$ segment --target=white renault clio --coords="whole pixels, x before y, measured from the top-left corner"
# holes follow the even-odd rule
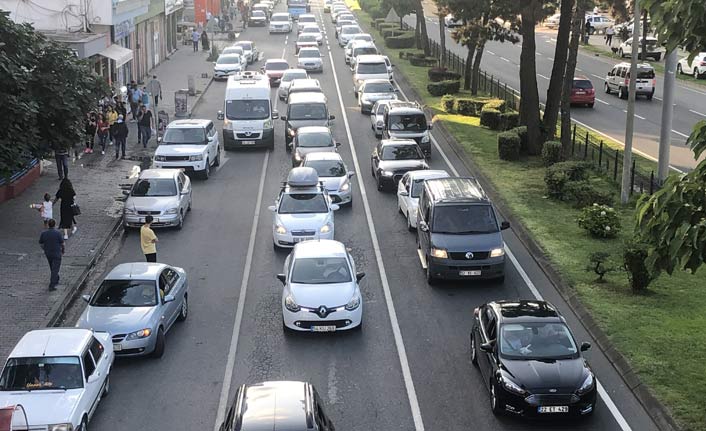
[[[316,332],[332,332],[351,329],[360,329],[362,324],[363,303],[359,284],[365,273],[357,272],[354,260],[343,244],[337,241],[322,240],[299,242],[285,261],[283,273],[276,276],[284,285],[282,298],[283,326],[285,330]]]
[[[291,170],[274,205],[269,207],[273,214],[273,241],[275,249],[282,247],[290,248],[303,241],[317,239],[334,239],[334,212],[340,208],[337,204],[333,204],[326,189],[320,181],[316,170],[309,167],[298,167]]]

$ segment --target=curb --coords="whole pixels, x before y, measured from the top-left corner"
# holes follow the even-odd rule
[[[517,218],[485,175],[482,174],[478,166],[465,152],[443,124],[439,123],[437,128],[454,153],[469,171],[473,172],[504,218],[511,222],[512,230],[517,236],[520,241],[528,250],[531,256],[575,314],[583,326],[603,352],[629,389],[659,429],[667,431],[681,431],[682,429],[673,418],[669,409],[658,400],[651,389],[641,380],[625,356],[621,354],[592,316],[587,308],[571,288],[571,284],[566,281],[553,266],[551,261],[521,220]],[[403,74],[399,73],[394,77],[398,85],[403,84],[415,100],[421,100],[415,88],[412,87]]]
[[[198,106],[204,94],[207,92],[211,85],[213,81],[213,75],[211,75],[208,81],[208,82],[201,93],[196,98],[195,96],[195,100],[192,105],[190,110],[187,113],[187,117],[191,119],[193,112]]]

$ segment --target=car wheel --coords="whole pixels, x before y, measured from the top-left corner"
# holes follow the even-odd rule
[[[693,77],[694,79],[698,79],[699,78],[699,74],[698,69],[695,65],[693,68]]]
[[[409,213],[407,213],[407,228],[409,232],[413,232],[416,231],[416,228],[411,225],[411,221]]]
[[[436,284],[437,280],[433,275],[431,269],[430,260],[428,255],[426,258],[427,265],[426,272],[426,279],[428,284],[432,286]]]
[[[604,84],[604,92],[607,94],[611,94],[611,91],[608,83],[606,81]]]
[[[593,108],[594,107],[594,103],[592,103],[588,104],[589,109],[590,108]]]
[[[619,56],[622,58],[626,57],[624,55],[623,49],[621,47],[618,52]]]
[[[210,164],[208,158],[206,161],[205,167],[201,174],[201,175],[204,180],[208,180],[210,176]]]
[[[402,209],[400,204],[399,203],[399,199],[398,201],[398,213],[404,215],[404,213]]]
[[[220,147],[217,147],[217,154],[214,160],[213,166],[220,166],[220,157],[221,151]]]
[[[177,230],[182,230],[184,222],[184,218],[183,211],[180,211],[179,220],[179,221],[176,227]]]
[[[618,97],[621,99],[627,99],[627,91],[625,91],[624,87],[620,86],[618,90]]]
[[[679,75],[683,74],[683,72],[681,64],[677,64],[676,70]]]
[[[88,430],[87,426],[88,422],[88,420],[86,416],[84,416],[81,421],[80,430],[81,431],[86,431]]]
[[[177,320],[180,321],[184,321],[187,319],[188,315],[188,296],[184,294],[184,298],[181,306],[180,313],[178,316]]]
[[[189,199],[189,203],[187,209],[187,211],[191,211],[192,207],[192,198],[190,194]]]
[[[491,380],[490,391],[491,410],[494,415],[499,415],[501,412],[500,408],[498,404],[498,401],[496,393],[495,386]]]
[[[377,189],[378,191],[382,191],[384,187],[384,186],[380,179],[377,179]]]
[[[106,381],[104,385],[103,391],[101,395],[102,398],[104,398],[108,396],[110,392],[110,376],[109,374],[106,378]]]
[[[473,365],[477,367],[478,366],[477,351],[476,352],[475,338],[473,332],[471,332],[470,338],[471,344],[470,342],[471,357],[471,361]]]
[[[164,353],[165,347],[165,336],[164,332],[161,327],[158,331],[154,351],[153,349],[152,356],[153,358],[158,359],[162,357]]]
[[[372,160],[371,161],[371,174],[374,179],[376,177],[374,168]]]
[[[654,95],[654,90],[653,92],[649,94],[646,96],[647,100],[652,100],[652,99]]]

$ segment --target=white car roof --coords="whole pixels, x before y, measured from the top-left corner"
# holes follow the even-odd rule
[[[417,145],[416,141],[412,139],[384,139],[380,141],[383,146],[390,145]]]
[[[285,17],[289,17],[291,15],[287,12],[280,12],[278,13],[274,13],[272,16],[272,18],[281,16]]]
[[[116,280],[156,280],[161,272],[167,265],[159,263],[137,262],[119,264],[115,267],[106,275],[105,279]]]
[[[267,59],[265,62],[266,66],[268,64],[288,64],[286,60],[282,59]]]
[[[316,19],[316,16],[313,14],[300,14],[299,16],[299,20],[301,20],[301,18],[312,18]]]
[[[318,47],[304,47],[300,49],[299,53],[301,54],[303,50],[304,51],[317,51],[320,55],[320,51]]]
[[[178,169],[148,169],[142,171],[139,176],[140,179],[152,179],[161,178],[172,179],[181,171]]]
[[[293,259],[302,258],[338,257],[346,257],[347,255],[345,246],[341,242],[333,240],[314,240],[310,241],[305,241],[296,244],[293,251]]]
[[[238,53],[234,52],[230,53],[224,53],[220,54],[216,62],[218,63],[218,61],[222,58],[239,58],[242,56]]]
[[[10,358],[36,357],[51,356],[80,356],[88,343],[90,342],[93,333],[90,329],[68,328],[47,328],[27,332],[19,341],[10,354]]]
[[[324,160],[328,160],[343,161],[341,156],[339,153],[330,151],[326,152],[320,152],[312,152],[305,154],[305,161]]]
[[[359,55],[357,58],[357,63],[374,63],[385,62],[385,56],[381,55],[371,54],[367,54],[365,55]]]
[[[297,73],[298,74],[302,74],[302,73],[306,75],[307,73],[308,72],[304,69],[298,68],[293,68],[285,70],[284,75]],[[303,79],[305,78],[301,78],[299,79]]]
[[[422,179],[445,178],[450,176],[446,171],[442,170],[417,170],[413,171],[408,172],[410,178],[414,180]]]
[[[175,120],[169,123],[168,126],[170,128],[189,128],[200,127],[205,128],[213,121],[206,119],[184,119],[180,120]]]
[[[315,23],[311,23],[309,24],[305,24],[302,29],[302,33],[303,32],[308,29],[315,29],[318,31],[320,31],[319,25]]]
[[[318,134],[325,133],[331,134],[331,132],[329,128],[325,126],[305,126],[297,129],[297,135],[310,133],[314,134]]]

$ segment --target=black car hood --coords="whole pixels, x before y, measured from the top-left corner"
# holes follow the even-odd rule
[[[515,382],[531,392],[538,389],[556,389],[564,391],[573,391],[581,385],[589,373],[589,371],[582,357],[575,359],[570,359],[551,361],[521,360],[501,359],[502,366],[511,376]]]
[[[435,247],[445,249],[450,252],[465,252],[469,251],[476,252],[487,252],[497,248],[503,248],[503,240],[500,231],[488,233],[476,234],[444,234],[434,232],[432,227],[432,242]]]
[[[385,170],[391,171],[406,170],[410,170],[429,169],[425,161],[417,159],[413,159],[409,160],[379,160],[379,168]]]
[[[328,126],[328,119],[313,119],[311,120],[288,120],[287,122],[289,127],[296,130],[301,127],[314,126]]]

